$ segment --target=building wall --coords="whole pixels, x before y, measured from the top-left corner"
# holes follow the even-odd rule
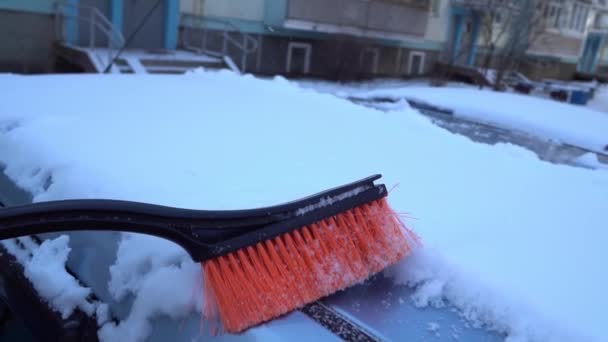
[[[248,20],[259,21],[263,21],[264,17],[265,4],[265,0],[181,0],[180,5],[180,11],[187,14],[234,18]],[[271,2],[277,0],[268,0]]]
[[[351,31],[358,32],[362,35],[370,32],[364,32],[370,30],[376,32],[386,32],[395,34],[419,37],[423,37],[427,26],[428,10],[427,1],[421,1],[422,5],[416,6],[402,2],[397,2],[374,0],[369,1],[359,0],[288,0],[287,19],[293,22],[292,25],[302,25],[302,23],[311,23],[310,28],[314,30],[316,25],[321,31],[334,32],[346,32]]]
[[[580,54],[584,40],[584,38],[564,35],[554,32],[547,32],[538,37],[532,44],[529,50],[539,53],[545,54],[549,56],[557,56],[562,57],[564,56],[577,58]]]
[[[0,22],[2,26],[0,34],[0,72],[37,73],[48,72],[50,65],[52,46],[55,35],[54,19],[51,14],[28,12],[21,12],[5,10],[0,10]]]
[[[230,44],[226,44],[226,54],[231,57],[236,64],[246,72],[264,75],[274,75],[279,74],[294,77],[311,77],[338,80],[354,80],[381,76],[402,77],[411,77],[408,70],[410,53],[424,54],[422,73],[430,73],[439,53],[436,51],[385,45],[373,40],[356,38],[344,35],[300,36],[258,34],[253,36],[259,41],[259,51],[247,54],[243,60],[243,52]],[[182,40],[186,34],[192,43],[205,41],[205,49],[219,53],[224,52],[223,32],[218,30],[187,27],[182,27]],[[287,68],[289,47],[291,43],[301,47],[308,46],[310,51],[309,72],[304,73],[294,68],[288,72]],[[374,73],[372,57],[377,52],[377,64]],[[234,39],[242,38],[236,33],[232,33]]]
[[[576,63],[567,63],[554,59],[542,59],[529,59],[527,62],[520,65],[520,71],[530,78],[538,80],[543,79],[554,79],[571,80],[576,72]]]
[[[602,64],[598,65],[596,73],[602,75],[608,75],[608,64]]]
[[[164,14],[167,9],[167,1],[163,1],[155,10],[146,23],[133,38],[129,47],[138,48],[158,49],[164,47],[164,25],[165,19]],[[123,29],[123,34],[126,40],[132,34],[133,34],[144,17],[152,8],[156,3],[149,0],[124,0]]]
[[[430,14],[428,19],[424,36],[425,39],[438,42],[445,42],[447,36],[448,30],[449,19],[450,11],[450,0],[432,0],[437,2],[437,4],[431,4]],[[436,6],[435,11],[433,11],[433,6]]]
[[[54,9],[54,4],[57,2],[53,0],[0,0],[0,10],[8,10],[23,11],[43,13],[52,13]]]

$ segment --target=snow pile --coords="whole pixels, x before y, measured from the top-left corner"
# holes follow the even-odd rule
[[[195,308],[200,312],[201,304],[200,295],[201,283],[200,266],[192,261],[188,255],[178,245],[150,236],[125,233],[118,249],[116,263],[110,267],[111,279],[109,285],[110,292],[114,298],[119,301],[124,299],[128,294],[135,295],[135,300],[127,318],[118,324],[111,323],[104,326],[100,332],[100,337],[106,341],[140,341],[145,339],[151,331],[151,319],[163,315],[176,319],[182,319]]]
[[[82,287],[75,278],[66,271],[65,265],[70,249],[68,236],[61,236],[52,240],[46,240],[39,246],[29,237],[1,241],[2,245],[24,265],[24,274],[31,281],[35,288],[42,297],[51,303],[52,307],[58,310],[64,319],[69,317],[77,307],[91,316],[96,310],[96,304],[86,301],[91,292],[89,288]]]
[[[602,85],[597,88],[594,98],[589,101],[587,105],[588,107],[598,111],[606,113],[608,116],[608,90],[606,86]]]
[[[521,295],[516,288],[510,288],[510,284],[501,284],[497,281],[460,268],[455,264],[446,260],[441,253],[430,247],[418,251],[411,257],[387,271],[387,275],[393,277],[397,283],[404,284],[414,287],[415,291],[411,298],[416,306],[422,308],[429,306],[436,307],[455,306],[460,310],[460,314],[474,327],[480,328],[485,326],[493,330],[504,332],[508,335],[507,341],[603,341],[603,335],[586,331],[581,331],[577,322],[554,319],[557,315],[546,315],[539,307],[548,307],[549,303],[538,304],[545,298],[535,300],[531,297],[526,298],[528,294]],[[579,300],[579,288],[575,287],[571,291],[561,294],[549,288],[549,297],[558,302],[554,307],[563,307],[562,311],[576,306],[569,302]],[[516,283],[526,279],[518,279],[511,283]],[[595,310],[595,314],[600,314],[601,310]],[[567,282],[567,278],[561,281]]]
[[[608,169],[608,164],[604,163],[601,163],[598,159],[598,155],[591,153],[585,153],[576,159],[575,162],[578,165],[595,169]]]
[[[608,115],[588,108],[530,96],[511,93],[497,92],[487,89],[481,90],[470,87],[433,87],[413,85],[409,83],[401,84],[394,82],[381,85],[378,89],[371,89],[367,86],[362,85],[354,86],[339,86],[323,83],[319,85],[313,84],[304,84],[305,87],[312,87],[324,92],[331,92],[341,97],[354,96],[361,98],[384,97],[405,98],[423,101],[441,107],[453,109],[456,116],[475,121],[524,132],[534,135],[584,148],[596,152],[606,153],[605,148],[608,144]],[[600,92],[591,107],[596,108],[603,106],[606,101],[602,99],[607,95]]]
[[[229,72],[200,72],[179,76],[92,76],[0,77],[4,98],[0,105],[0,164],[7,166],[3,172],[33,194],[36,201],[65,198],[97,197],[135,200],[188,208],[229,209],[265,206],[292,200],[380,172],[389,188],[399,183],[388,198],[395,210],[416,218],[407,221],[425,243],[425,248],[390,272],[398,281],[418,288],[413,300],[419,305],[440,305],[446,301],[458,306],[470,320],[486,323],[516,339],[561,340],[608,339],[603,312],[608,303],[605,291],[608,281],[604,263],[607,257],[608,233],[604,224],[608,210],[608,172],[540,162],[533,153],[511,145],[482,145],[440,129],[408,107],[387,113],[362,107],[330,95],[300,88],[283,79],[261,80]],[[123,234],[115,264],[110,267],[109,291],[116,300],[134,300],[129,313],[118,325],[106,324],[99,334],[105,340],[142,340],[151,332],[151,319],[166,316],[176,319],[200,310],[199,269],[183,251],[170,242],[134,234]],[[486,108],[503,113],[507,102],[515,112],[556,120],[555,127],[565,125],[563,110],[572,108],[575,117],[586,109],[505,94],[488,93]],[[475,90],[417,88],[416,96],[473,106],[483,93]],[[567,137],[593,143],[604,121],[587,121],[588,130],[573,122]],[[271,336],[274,330],[262,326],[246,332],[247,337]],[[536,119],[519,123],[534,125]]]

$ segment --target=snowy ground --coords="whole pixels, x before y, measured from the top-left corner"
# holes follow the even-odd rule
[[[511,145],[482,145],[440,129],[407,106],[388,113],[358,106],[338,97],[303,88],[284,79],[262,80],[223,71],[176,76],[46,76],[42,77],[0,76],[3,98],[0,102],[0,164],[6,166],[4,172],[39,201],[55,199],[100,197],[141,201],[192,208],[223,209],[264,206],[294,199],[375,173],[382,173],[388,186],[398,185],[388,197],[395,210],[408,214],[408,222],[426,244],[416,254],[387,272],[397,282],[410,284],[418,289],[412,299],[419,305],[437,305],[447,300],[461,309],[470,320],[484,322],[518,340],[607,340],[604,310],[608,306],[606,262],[607,252],[608,172],[540,162],[531,152]],[[111,266],[108,292],[117,302],[130,293],[135,297],[131,308],[118,326],[108,322],[99,333],[106,340],[142,340],[152,331],[148,319],[165,314],[177,320],[199,309],[199,272],[185,252],[166,241],[124,233],[115,264]],[[606,131],[603,119],[580,120],[594,115],[568,105],[504,94],[418,88],[416,96],[454,104],[478,104],[482,108],[537,115],[560,127],[562,136],[598,149]],[[55,240],[29,262],[30,279],[39,279],[40,261],[53,252],[61,259],[65,240]],[[55,288],[49,298],[73,288],[66,279],[64,289]],[[538,123],[521,119],[521,129]]]
[[[608,112],[608,91],[601,88],[597,95],[590,103],[588,107],[561,103],[528,95],[496,92],[487,89],[483,90],[460,84],[451,84],[447,87],[429,87],[424,81],[406,82],[395,80],[388,81],[341,85],[325,82],[301,82],[302,86],[324,92],[332,93],[342,97],[372,98],[377,97],[404,98],[417,100],[452,109],[457,117],[525,132],[537,136],[561,142],[597,152],[608,153],[608,115],[602,111]]]
[[[608,90],[606,85],[600,87],[596,97],[589,101],[587,105],[588,107],[597,111],[602,112],[608,115]]]

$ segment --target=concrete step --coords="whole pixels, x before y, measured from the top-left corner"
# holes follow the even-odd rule
[[[184,50],[154,50],[126,49],[121,53],[120,57],[116,59],[114,66],[115,72],[130,74],[156,73],[165,74],[180,74],[192,69],[199,67],[208,68],[230,68],[223,59],[217,57]],[[59,56],[76,68],[85,72],[103,72],[110,51],[104,48],[96,48],[77,46],[73,46],[62,44],[57,44],[55,51],[56,56]]]

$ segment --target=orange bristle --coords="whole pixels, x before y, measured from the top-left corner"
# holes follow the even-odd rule
[[[271,239],[217,258],[205,261],[202,265],[204,277],[203,293],[205,300],[204,315],[209,318],[218,318],[226,332],[235,333],[289,312],[349,286],[359,283],[409,254],[412,244],[418,240],[406,227],[382,198]]]

